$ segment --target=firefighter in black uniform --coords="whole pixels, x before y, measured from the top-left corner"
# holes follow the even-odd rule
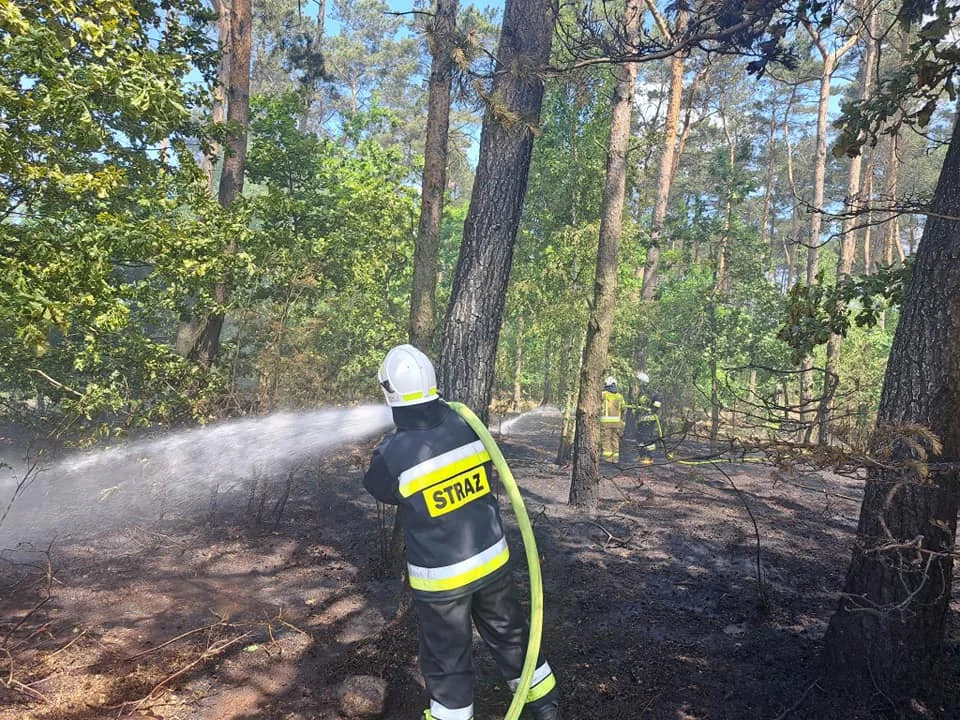
[[[662,395],[649,389],[649,377],[645,372],[639,371],[636,376],[640,384],[636,403],[630,408],[635,412],[636,422],[636,440],[640,458],[644,464],[652,463],[652,454],[656,449],[658,441],[663,446],[662,428],[658,417],[662,406]]]
[[[398,505],[398,519],[404,532],[406,561],[418,619],[420,664],[431,703],[424,720],[472,720],[473,714],[474,672],[472,658],[472,620],[512,691],[518,686],[528,640],[528,621],[515,595],[508,564],[509,552],[495,496],[490,489],[492,462],[479,437],[459,415],[439,399],[434,368],[428,357],[412,345],[400,345],[389,351],[377,376],[398,429],[375,450],[363,482],[366,489],[381,502]],[[557,683],[548,663],[540,657],[524,705],[524,716],[536,720],[559,720]]]

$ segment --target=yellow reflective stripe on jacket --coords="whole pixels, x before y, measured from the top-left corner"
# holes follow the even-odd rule
[[[456,589],[467,585],[489,574],[504,565],[509,560],[509,550],[505,536],[500,538],[494,545],[467,559],[450,565],[433,568],[422,567],[407,563],[411,588],[416,590],[437,592]]]
[[[402,472],[399,477],[398,489],[402,497],[409,497],[422,490],[450,477],[454,476],[488,461],[490,457],[479,439],[473,442],[424,461],[413,467]]]
[[[619,393],[611,393],[607,391],[603,391],[602,396],[602,411],[600,419],[601,422],[619,422],[625,403],[623,396]]]

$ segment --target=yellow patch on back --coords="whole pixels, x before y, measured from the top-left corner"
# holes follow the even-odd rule
[[[484,465],[480,465],[457,475],[427,489],[423,493],[428,511],[433,518],[453,511],[474,500],[491,492]]]

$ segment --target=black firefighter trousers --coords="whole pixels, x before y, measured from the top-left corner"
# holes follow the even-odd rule
[[[522,670],[528,639],[528,621],[515,595],[510,572],[505,572],[501,577],[466,597],[437,602],[415,601],[419,624],[420,665],[431,701],[431,711],[436,720],[448,720],[440,715],[459,720],[472,717],[474,685],[474,671],[472,655],[472,620],[492,655],[500,672],[512,690],[517,686]],[[535,720],[559,720],[558,694],[555,679],[547,663],[540,656],[523,716]]]

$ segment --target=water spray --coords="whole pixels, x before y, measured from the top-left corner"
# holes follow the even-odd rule
[[[507,492],[521,532],[529,574],[531,599],[529,639],[522,672],[511,703],[505,716],[505,720],[517,720],[522,710],[531,685],[539,654],[542,632],[543,606],[542,578],[534,533],[516,482],[502,453],[484,423],[464,403],[448,402],[449,407],[459,414],[477,434],[498,472]]]
[[[25,541],[45,542],[55,535],[63,537],[82,531],[119,525],[136,517],[151,517],[168,509],[200,514],[214,496],[239,498],[248,492],[250,481],[308,468],[325,453],[379,433],[392,425],[390,409],[380,403],[350,407],[328,408],[299,412],[285,412],[227,420],[200,427],[149,435],[119,445],[75,452],[37,470],[28,484],[18,487],[16,479],[28,470],[23,458],[7,452],[8,468],[0,470],[0,514],[9,501],[13,508],[0,527],[0,547]],[[162,492],[162,501],[154,495]]]

